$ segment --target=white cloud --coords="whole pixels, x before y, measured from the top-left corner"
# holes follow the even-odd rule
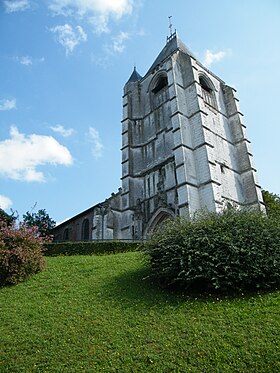
[[[94,29],[97,34],[108,33],[109,31],[108,23],[110,18],[120,19],[127,14],[131,14],[133,6],[133,0],[51,0],[49,7],[54,14],[67,16],[72,15],[77,15],[81,17],[87,16],[89,22],[93,25]]]
[[[33,134],[26,136],[20,133],[16,127],[12,126],[10,132],[11,138],[0,142],[0,175],[11,179],[32,182],[42,182],[46,180],[43,172],[37,170],[37,167],[49,164],[54,165],[63,165],[67,166],[72,164],[73,160],[71,155],[68,149],[60,144],[52,137]]]
[[[0,111],[4,111],[9,110],[16,109],[16,99],[8,100],[10,99],[3,99],[1,100],[0,101]]]
[[[61,44],[65,49],[67,55],[72,52],[76,46],[82,42],[87,40],[87,34],[86,34],[81,26],[76,26],[76,29],[72,28],[72,26],[68,24],[64,24],[66,25],[59,25],[52,28],[49,30],[52,32],[56,35],[57,42]]]
[[[63,126],[61,125],[55,125],[57,126],[53,126],[49,127],[55,132],[58,133],[64,137],[68,137],[72,135],[74,133],[74,129],[71,128],[67,129]]]
[[[110,31],[108,25],[108,16],[104,14],[100,14],[102,15],[93,16],[89,18],[89,20],[90,24],[94,27],[94,31],[96,34],[109,33]]]
[[[125,14],[130,14],[132,10],[132,0],[51,0],[49,7],[55,14],[66,15],[77,13],[82,16],[88,13],[95,13],[100,14],[113,15],[118,18],[122,17]]]
[[[33,63],[32,59],[30,58],[32,57],[26,56],[22,56],[24,57],[20,57],[19,60],[20,64],[27,66],[32,65]]]
[[[117,53],[122,53],[125,48],[125,46],[124,41],[128,39],[129,39],[129,34],[125,32],[120,32],[118,35],[112,38],[113,42],[112,47],[113,51]]]
[[[10,208],[12,205],[13,204],[10,198],[6,197],[7,196],[0,195],[0,207],[2,210],[6,210]]]
[[[92,153],[95,159],[97,159],[101,157],[103,153],[103,149],[104,147],[102,143],[98,132],[94,127],[90,127],[87,134],[87,137],[90,142],[93,143]]]
[[[214,53],[212,51],[208,50],[206,50],[205,55],[203,62],[204,65],[208,67],[210,67],[214,62],[218,62],[223,59],[224,59],[227,54],[225,51],[221,51]]]
[[[4,6],[7,13],[11,13],[21,11],[28,10],[26,9],[30,8],[30,1],[28,0],[5,0],[4,2]]]
[[[41,63],[45,61],[45,57],[35,58],[28,56],[18,56],[14,58],[16,59],[15,60],[21,64],[25,66],[30,66],[34,64]]]

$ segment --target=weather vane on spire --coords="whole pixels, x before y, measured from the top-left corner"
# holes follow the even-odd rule
[[[173,26],[171,22],[172,16],[168,16],[169,20],[169,26],[170,32],[170,36],[167,36],[167,42],[169,42],[174,36],[175,34],[176,36],[176,28],[174,34],[173,31],[172,26]]]
[[[169,26],[170,32],[170,36],[172,36],[172,26],[173,26],[171,22],[172,16],[168,16],[169,20]]]

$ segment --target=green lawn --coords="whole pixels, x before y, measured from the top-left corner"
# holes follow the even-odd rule
[[[141,259],[141,253],[125,253],[116,255],[100,256],[79,256],[48,258],[46,271],[19,285],[0,289],[0,372],[127,372],[280,372],[279,361],[279,308],[280,292],[244,297],[235,299],[225,298],[197,299],[190,297],[171,294],[159,289],[143,279],[148,273]]]

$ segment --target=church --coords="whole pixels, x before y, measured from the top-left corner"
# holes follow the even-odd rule
[[[250,146],[235,90],[201,64],[193,54],[179,38],[176,32],[167,37],[166,44],[144,76],[140,75],[135,68],[124,87],[123,102],[122,137],[122,168],[121,187],[106,200],[95,205],[60,224],[54,230],[54,241],[126,240],[143,240],[160,224],[166,219],[177,216],[190,217],[198,210],[220,211],[227,206],[259,206],[264,208],[260,186],[258,184]]]

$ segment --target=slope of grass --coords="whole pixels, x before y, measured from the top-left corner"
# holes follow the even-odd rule
[[[220,299],[216,297],[205,299],[199,299],[167,293],[143,280],[148,272],[141,260],[141,253],[126,253],[106,256],[82,256],[47,258],[47,270],[35,276],[25,283],[12,287],[0,289],[0,372],[7,372],[188,372],[279,372],[279,292],[232,299],[228,298]]]

